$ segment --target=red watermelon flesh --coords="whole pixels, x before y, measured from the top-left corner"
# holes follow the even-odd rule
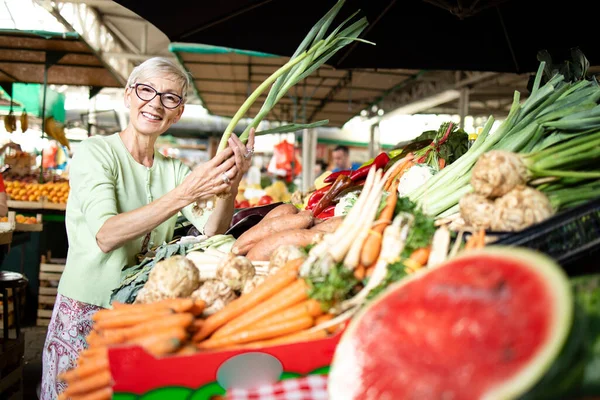
[[[353,321],[337,349],[330,379],[332,399],[481,399],[508,380],[518,375],[541,351],[549,340],[556,323],[555,311],[556,295],[543,275],[534,269],[526,267],[530,263],[511,257],[499,257],[493,254],[479,254],[471,257],[460,257],[403,284],[381,296]]]

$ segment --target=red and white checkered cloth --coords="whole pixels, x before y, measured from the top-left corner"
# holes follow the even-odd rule
[[[226,396],[226,400],[325,400],[328,398],[327,391],[327,376],[321,375],[311,375],[301,378],[284,380],[271,385],[266,385],[251,389],[235,389],[229,390]]]

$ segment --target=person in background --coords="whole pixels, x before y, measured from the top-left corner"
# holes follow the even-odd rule
[[[354,170],[359,168],[361,164],[357,162],[351,162],[349,154],[349,148],[343,145],[339,145],[332,151],[332,158],[334,166],[331,172],[337,172],[343,170]]]
[[[316,161],[315,168],[315,177],[319,177],[322,173],[326,171],[328,167],[328,165],[324,160],[320,159]]]
[[[191,78],[180,65],[166,58],[156,57],[147,60],[133,69],[127,83],[124,94],[125,107],[129,109],[129,123],[123,131],[107,136],[93,136],[81,142],[71,161],[69,177],[71,190],[68,198],[65,221],[69,245],[65,269],[61,277],[42,355],[43,364],[40,400],[55,400],[66,388],[66,384],[57,379],[58,375],[75,366],[79,352],[87,347],[86,338],[93,326],[92,317],[99,309],[111,307],[111,292],[121,284],[122,268],[137,265],[136,254],[145,254],[156,246],[171,241],[179,211],[202,233],[208,236],[224,233],[230,225],[240,181],[251,165],[254,148],[254,130],[250,131],[247,146],[234,135],[229,138],[227,147],[211,159],[191,170],[179,160],[163,156],[155,146],[157,139],[181,118]],[[226,194],[217,200],[214,210],[205,210],[200,217],[192,211],[195,202]]]

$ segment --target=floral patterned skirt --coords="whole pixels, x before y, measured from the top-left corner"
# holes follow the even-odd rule
[[[75,366],[79,352],[87,347],[86,337],[92,328],[92,315],[103,307],[101,307],[81,302],[57,294],[52,316],[48,329],[42,357],[43,368],[40,395],[40,400],[55,400],[66,388],[66,383],[57,381],[57,376]]]

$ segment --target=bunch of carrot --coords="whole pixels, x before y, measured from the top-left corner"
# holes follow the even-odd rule
[[[147,304],[127,304],[113,303],[113,308],[98,311],[92,318],[94,322],[93,329],[86,338],[89,347],[80,352],[76,367],[61,374],[58,378],[68,384],[66,390],[59,395],[59,399],[86,400],[95,400],[110,399],[112,395],[112,379],[109,367],[108,350],[112,346],[131,345],[139,345],[149,353],[157,357],[195,352],[196,348],[190,345],[189,338],[200,329],[204,321],[199,318],[205,306],[204,302],[187,298],[175,298]]]
[[[320,329],[320,324],[332,318],[332,315],[325,314],[319,302],[308,297],[308,286],[304,279],[298,276],[298,271],[304,259],[300,258],[289,261],[273,275],[269,275],[263,283],[250,292],[241,296],[216,313],[208,317],[193,339],[200,350],[224,349],[242,347],[260,347],[323,338],[332,332],[332,328]]]
[[[361,280],[366,276],[371,276],[380,253],[384,229],[391,224],[393,218],[398,197],[397,192],[400,179],[404,173],[414,165],[413,160],[414,156],[411,152],[406,157],[394,164],[386,174],[386,180],[383,189],[389,193],[384,207],[381,211],[378,218],[373,224],[363,245],[361,252],[360,263],[354,271],[355,278]]]

